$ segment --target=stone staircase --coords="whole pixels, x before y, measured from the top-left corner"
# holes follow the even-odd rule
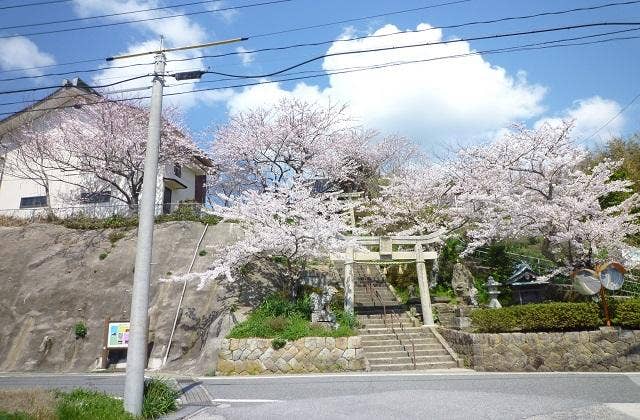
[[[432,332],[419,326],[414,326],[412,319],[406,314],[406,308],[395,297],[389,289],[381,275],[373,277],[366,275],[360,275],[356,272],[356,277],[354,295],[354,304],[356,315],[362,327],[359,331],[365,355],[368,360],[371,371],[384,371],[413,370],[414,366],[412,358],[413,351],[415,347],[415,370],[456,368],[458,364]],[[378,293],[373,299],[366,285],[369,281]],[[385,318],[380,300],[384,303],[387,314],[385,324]]]

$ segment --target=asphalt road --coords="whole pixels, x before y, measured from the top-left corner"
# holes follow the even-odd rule
[[[418,419],[572,419],[576,418],[619,419],[640,418],[640,373],[619,374],[597,373],[501,374],[451,371],[439,373],[311,375],[305,376],[231,377],[179,379],[179,383],[187,392],[185,409],[172,418],[215,419]],[[79,385],[121,395],[124,377],[111,375],[0,375],[0,388],[44,387],[69,389]]]

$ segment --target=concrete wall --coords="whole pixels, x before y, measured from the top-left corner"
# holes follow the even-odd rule
[[[230,339],[222,340],[218,358],[216,373],[220,375],[247,375],[254,374],[287,373],[327,372],[336,371],[361,371],[365,370],[366,361],[364,356],[360,337],[354,336],[341,338],[321,337],[309,337],[287,342],[283,348],[275,350],[272,346],[272,340],[256,338],[244,339]]]
[[[482,334],[470,333],[443,328],[438,329],[441,334],[464,361],[466,365],[480,371],[536,371],[540,372],[559,371],[640,371],[640,330],[624,330],[603,327],[599,330],[575,332],[531,333],[512,333]]]

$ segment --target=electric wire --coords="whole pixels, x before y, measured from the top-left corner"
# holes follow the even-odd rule
[[[0,78],[0,82],[14,81],[28,79],[32,79],[55,76],[61,76],[73,74],[95,72],[113,69],[121,69],[142,66],[150,66],[154,64],[154,62],[145,63],[136,63],[127,65],[113,66],[108,66],[99,68],[85,69],[71,71],[48,73],[32,76],[23,76],[7,78]]]
[[[88,87],[92,89],[97,89],[109,87],[124,83],[142,78],[151,76],[151,74],[147,74],[145,75],[141,75],[132,77],[115,82],[106,84],[90,86]],[[5,94],[22,93],[27,92],[31,92],[56,88],[60,88],[62,86],[48,86],[44,87],[39,87],[23,89],[19,89],[7,91],[0,91],[0,95]]]
[[[223,8],[212,10],[207,10],[183,13],[164,16],[159,16],[142,19],[129,20],[120,22],[115,22],[98,24],[79,27],[26,33],[11,35],[1,35],[0,39],[3,39],[19,37],[31,37],[50,34],[64,33],[68,32],[109,27],[125,25],[136,23],[162,20],[167,19],[213,13],[218,13],[231,10],[237,10],[290,2],[294,0],[271,0],[262,2]]]
[[[162,10],[180,7],[184,7],[221,2],[222,0],[204,0],[206,1],[201,1],[177,4],[168,6],[162,6],[135,10],[124,12],[120,12],[93,16],[59,20],[17,25],[12,26],[0,27],[0,30],[18,29],[28,27],[44,26],[63,23],[69,23],[73,22],[97,19],[121,16],[146,12]]]
[[[357,18],[343,20],[327,23],[308,26],[288,29],[266,33],[252,35],[251,38],[257,38],[277,35],[311,29],[329,26],[387,16],[406,13],[446,5],[451,5],[460,3],[464,3],[471,0],[464,0],[449,3],[445,3],[438,5],[415,8]],[[624,1],[626,2],[610,3],[603,5],[591,6],[572,9],[563,11],[547,12],[543,12],[527,16],[534,17],[538,17],[563,14],[578,11],[596,10],[601,8],[638,3],[638,1]],[[494,23],[512,20],[520,19],[523,17],[514,17],[510,18],[502,18],[485,21],[470,22],[457,25],[441,26],[440,29],[455,28],[477,24]]]
[[[590,135],[582,140],[582,142],[586,142],[596,136],[599,132],[605,128],[624,113],[633,103],[640,98],[640,92],[634,98],[623,107],[619,111],[618,113],[611,118],[604,124],[595,131]]]
[[[22,4],[16,5],[4,6],[0,6],[0,10],[4,10],[11,9],[27,7],[31,6],[48,5],[52,4],[63,3],[73,1],[71,0],[53,0],[51,1],[47,1],[31,3]]]
[[[448,59],[453,59],[484,54],[488,55],[524,51],[574,46],[587,45],[598,43],[609,42],[617,40],[613,39],[585,42],[554,45],[541,45],[550,43],[555,41],[548,41],[520,46],[515,46],[483,51],[475,51],[468,53],[417,60],[387,63],[329,72],[323,71],[320,74],[304,76],[283,78],[275,80],[261,80],[256,82],[242,83],[231,85],[197,89],[187,91],[169,92],[164,94],[164,96],[174,96],[209,91],[213,91],[268,84],[317,78],[339,74],[343,74],[398,66],[403,65],[420,63]],[[118,102],[149,99],[151,96],[140,96],[120,99],[108,99],[92,102],[83,103],[82,105],[93,105],[110,102]],[[27,110],[22,112],[37,112],[64,109],[77,107],[77,105],[62,106]],[[93,94],[81,94],[74,97],[91,96],[96,96]],[[5,112],[0,115],[13,115],[15,112]],[[130,90],[146,90],[150,88],[146,87],[144,88],[135,88]],[[623,37],[622,39],[636,39],[640,37]]]
[[[482,21],[465,22],[465,23],[430,28],[429,30],[439,29],[456,28],[473,25],[495,23],[504,21],[550,15],[556,15],[580,11],[593,10],[608,7],[621,6],[636,3],[640,0],[613,3],[609,3],[602,5],[578,8],[549,12],[543,12],[530,15],[507,17],[497,19]],[[251,36],[250,38],[265,37],[265,36],[304,30],[318,27],[322,27],[369,19],[376,17],[382,17],[422,10],[428,8],[439,7],[450,4],[456,4],[461,2],[453,2],[451,3],[433,5],[417,8],[407,9],[350,19],[325,23],[306,27],[293,28],[279,31],[268,34],[260,34]],[[40,66],[25,67],[14,69],[0,70],[0,74],[10,72],[33,70],[48,68],[74,65],[95,62],[103,62],[105,58],[97,58]],[[223,55],[201,56],[204,58],[212,58],[224,56],[232,54],[223,54]],[[180,60],[168,60],[168,62],[173,61],[182,61]],[[473,0],[465,0],[464,3]],[[344,40],[334,40],[339,42]],[[194,59],[201,58],[196,56]]]
[[[338,56],[395,50],[428,46],[449,44],[453,43],[505,38],[509,37],[530,35],[568,30],[588,28],[604,26],[635,26],[640,25],[640,22],[601,22],[566,26],[562,27],[548,28],[516,32],[496,34],[431,42],[386,47],[372,48],[360,50],[353,50],[322,54],[276,71],[258,75],[237,75],[213,71],[205,71],[209,74],[215,74],[221,76],[241,78],[262,78],[274,76],[324,58]]]

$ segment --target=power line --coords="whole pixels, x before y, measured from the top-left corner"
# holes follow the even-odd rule
[[[494,23],[512,20],[530,18],[549,15],[556,15],[570,13],[580,11],[594,10],[602,8],[620,6],[636,3],[639,1],[626,1],[624,2],[611,3],[595,6],[578,8],[549,12],[542,12],[536,14],[512,17],[506,17],[497,19],[482,21],[475,21],[458,24],[429,28],[428,30],[456,28],[473,25]],[[437,4],[416,8],[406,9],[362,17],[330,22],[311,26],[287,29],[271,33],[273,35],[315,28],[335,25],[343,23],[359,21],[374,18],[406,13],[454,4],[467,2],[472,0]],[[25,67],[8,70],[0,70],[0,74],[10,72],[33,70],[97,62],[103,62],[104,58],[99,58],[39,66]],[[205,55],[201,58],[215,58],[238,53],[231,53],[229,54],[213,55],[209,56]],[[264,37],[271,34],[260,34],[249,37],[251,38]],[[423,30],[405,31],[408,32],[420,32]],[[333,40],[336,42],[348,41],[350,40]],[[170,61],[187,61],[184,59],[180,60],[167,60]],[[365,37],[358,37],[357,39],[362,39]],[[320,42],[315,45],[323,45]],[[329,41],[323,43],[329,43]]]
[[[533,50],[538,50],[563,47],[587,45],[626,39],[636,39],[640,37],[624,37],[622,38],[617,38],[579,43],[575,43],[554,45],[543,45],[555,42],[560,42],[563,40],[542,42],[482,51],[476,51],[468,53],[417,60],[387,63],[355,68],[350,68],[329,72],[323,71],[319,74],[312,75],[246,83],[208,88],[196,89],[188,91],[183,91],[167,93],[163,96],[174,96],[193,93],[230,89],[244,87],[309,79],[334,75],[350,73],[398,66],[402,65],[413,64],[449,59],[453,59],[485,54],[488,55]],[[108,99],[82,104],[85,105],[95,105],[110,102],[124,102],[134,100],[140,100],[149,99],[151,96],[141,96],[137,97],[118,99]],[[24,112],[35,112],[73,108],[77,105],[69,105],[67,106],[62,106],[22,111]],[[72,97],[96,96],[92,94],[79,94]],[[138,88],[130,89],[130,91],[141,90],[147,90],[149,87]],[[0,115],[11,115],[15,112],[5,112]]]
[[[22,4],[18,5],[4,6],[0,6],[0,10],[28,7],[31,6],[48,5],[67,2],[71,1],[73,0],[54,0],[50,1],[46,1],[33,3]]]
[[[268,1],[231,7],[222,8],[215,10],[208,10],[192,12],[162,16],[158,16],[149,18],[130,20],[122,22],[117,22],[98,24],[72,28],[35,32],[25,33],[14,35],[6,35],[0,36],[0,39],[19,37],[29,37],[50,34],[100,28],[124,25],[143,22],[162,20],[166,19],[212,13],[217,13],[230,10],[236,10],[261,6],[270,5],[289,2],[294,0],[272,0]]]
[[[0,79],[0,82],[14,81],[19,80],[28,79],[32,79],[55,76],[61,76],[80,73],[87,73],[100,71],[114,69],[119,69],[135,67],[142,66],[150,66],[155,63],[151,62],[149,63],[137,63],[126,65],[105,67],[79,70],[53,73],[48,73],[39,75],[31,76],[21,76],[17,77],[7,78]]]
[[[605,26],[623,26],[640,25],[640,22],[603,22],[599,23],[592,23],[559,27],[507,33],[489,35],[432,42],[385,47],[346,51],[322,54],[304,61],[273,72],[259,75],[236,75],[213,71],[206,71],[206,73],[229,77],[244,78],[261,78],[274,76],[324,58],[336,56],[395,50],[418,47],[448,44],[452,43],[504,38],[508,37],[530,35],[560,31]]]
[[[353,22],[374,18],[406,13],[414,11],[423,10],[431,8],[468,2],[472,0],[464,0],[436,5],[403,10],[357,18],[343,20],[327,23],[289,29],[266,33],[259,34],[249,37],[254,38],[264,37],[299,31]],[[624,2],[614,3],[603,5],[587,7],[577,8],[564,11],[550,12],[544,12],[533,15],[529,15],[529,17],[538,17],[552,15],[556,15],[578,11],[594,10],[607,7],[637,3],[639,1],[626,1]],[[439,29],[454,28],[476,24],[493,23],[523,18],[521,17],[514,17],[512,18],[502,18],[493,20],[485,21],[470,22],[458,25],[441,26]]]
[[[622,108],[621,108],[619,112],[611,118],[608,121],[589,136],[583,139],[582,142],[585,142],[589,140],[595,136],[602,130],[605,128],[625,112],[636,100],[640,98],[640,93],[639,93],[628,103]]]
[[[63,66],[71,65],[82,64],[93,62],[104,62],[104,58],[97,58],[63,63],[39,66],[25,67],[16,69],[6,70],[0,70],[0,74],[2,73],[19,71],[36,70],[47,68]],[[404,13],[417,10],[418,9],[407,9],[398,11],[375,15],[377,16],[387,16]],[[363,18],[358,18],[350,19],[350,21],[364,20],[370,17],[365,17]],[[446,4],[442,4],[440,5],[425,6],[430,8],[433,7],[440,7]],[[326,25],[334,25],[339,23],[337,21]],[[467,2],[472,0],[464,0]],[[423,10],[420,7],[419,10]]]
[[[142,75],[136,76],[130,78],[107,84],[91,86],[88,88],[95,89],[104,88],[113,86],[142,78],[151,76],[151,74]],[[44,87],[38,87],[34,88],[20,89],[8,91],[0,91],[0,95],[5,94],[21,93],[26,92],[31,92],[56,88],[60,88],[62,86],[48,86]]]
[[[506,17],[496,19],[480,21],[472,21],[459,24],[446,25],[421,29],[394,32],[386,34],[371,35],[367,35],[345,39],[335,39],[324,41],[294,44],[286,46],[263,48],[245,52],[231,52],[213,55],[203,55],[196,57],[169,60],[166,62],[177,62],[194,60],[202,58],[216,58],[241,54],[246,53],[253,53],[284,50],[294,48],[316,46],[331,44],[337,42],[348,42],[365,39],[386,37],[409,33],[419,33],[437,30],[458,28],[477,25],[497,23],[508,21],[530,19],[543,16],[558,15],[583,11],[590,11],[608,7],[612,7],[640,3],[640,0],[635,0],[588,7],[569,9],[525,15]],[[286,30],[286,32],[291,32],[306,29],[311,27],[304,27]],[[253,36],[248,36],[249,40],[263,35]],[[360,18],[355,20],[360,20],[365,18]]]
[[[76,18],[51,21],[17,25],[12,26],[0,27],[0,30],[16,29],[30,27],[42,26],[55,24],[66,23],[89,20],[112,17],[123,16],[145,12],[162,10],[174,8],[214,3],[222,1],[223,0],[207,0],[205,1],[201,1],[177,4],[168,6],[155,7],[124,12],[113,13],[94,16]]]

